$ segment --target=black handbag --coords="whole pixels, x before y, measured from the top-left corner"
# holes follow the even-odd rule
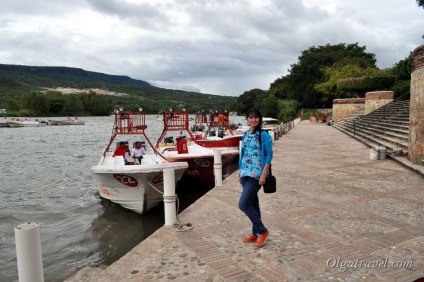
[[[275,193],[276,191],[276,178],[272,174],[271,166],[270,166],[268,175],[265,182],[263,186],[264,193]]]

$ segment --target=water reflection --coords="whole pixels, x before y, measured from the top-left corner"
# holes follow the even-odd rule
[[[141,215],[124,208],[117,204],[102,198],[97,194],[99,198],[99,202],[102,207],[102,211],[97,218],[92,221],[91,229],[92,237],[97,238],[98,244],[97,250],[98,264],[104,264],[108,265],[116,261],[141,242],[152,234],[158,229],[164,225],[164,207],[162,203],[145,214]],[[179,202],[179,213],[185,209],[212,189],[214,187],[203,187],[195,184],[180,181],[176,188],[176,192]],[[229,168],[229,173],[223,177],[227,177],[237,169],[237,159]]]
[[[134,213],[108,201],[100,198],[90,167],[96,164],[110,137],[112,117],[85,117],[86,125],[63,127],[49,126],[41,128],[0,128],[1,143],[0,152],[3,165],[0,171],[0,282],[18,281],[14,235],[14,226],[24,222],[36,222],[40,224],[45,281],[59,281],[71,271],[79,266],[90,264],[110,264],[117,260],[164,224],[163,203],[143,216]],[[185,208],[211,188],[180,184],[176,188],[181,202],[180,210]],[[161,123],[156,121],[154,116],[148,116],[149,134],[153,140],[161,129]],[[22,152],[31,152],[23,157]]]
[[[92,237],[97,238],[98,244],[97,250],[100,261],[97,263],[109,265],[124,255],[142,241],[153,233],[159,228],[163,226],[163,222],[164,214],[163,207],[159,206],[153,209],[146,215],[140,215],[122,207],[108,200],[100,199],[100,204],[103,208],[99,216],[92,221],[91,229]]]

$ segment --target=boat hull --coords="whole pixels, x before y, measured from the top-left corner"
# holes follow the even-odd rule
[[[196,144],[207,148],[218,149],[216,148],[223,149],[238,149],[239,147],[240,142],[242,138],[242,135],[234,135],[232,136],[226,136],[222,138],[218,137],[211,137],[204,139],[196,139]]]
[[[164,190],[163,181],[163,168],[174,168],[175,174],[175,182],[180,180],[188,164],[180,164],[167,163],[156,165],[132,165],[110,166],[99,165],[91,168],[97,183],[100,196],[137,213],[142,214],[157,206],[164,199],[162,194]]]
[[[9,127],[37,127],[44,126],[48,125],[46,123],[34,122],[18,122],[8,121]]]
[[[58,120],[48,120],[48,125],[58,125],[60,121]]]
[[[83,125],[86,123],[83,121],[59,121],[57,125]]]
[[[78,120],[48,120],[48,124],[51,125],[84,125],[85,123],[84,121]]]

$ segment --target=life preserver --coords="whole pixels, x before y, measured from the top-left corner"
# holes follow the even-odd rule
[[[188,151],[187,142],[185,138],[181,138],[178,142],[177,144],[177,148],[178,154],[184,154],[188,153]]]

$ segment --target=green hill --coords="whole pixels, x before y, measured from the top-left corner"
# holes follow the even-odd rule
[[[145,81],[133,79],[127,76],[110,75],[102,73],[87,71],[78,68],[62,67],[44,67],[0,64],[0,77],[8,77],[19,81],[23,83],[47,86],[50,87],[73,87],[77,88],[92,87],[99,87],[103,86],[103,83],[108,83],[120,85],[130,85],[149,88],[153,87]]]
[[[112,75],[75,68],[65,67],[46,67],[0,64],[0,108],[7,108],[11,100],[18,104],[27,95],[32,92],[37,91],[44,93],[60,95],[60,93],[51,91],[60,88],[70,88],[80,95],[89,95],[79,93],[82,91],[89,92],[98,96],[102,96],[102,103],[107,103],[112,107],[118,105],[122,106],[127,109],[142,107],[148,113],[155,113],[170,108],[178,109],[183,107],[192,113],[201,110],[226,110],[230,111],[237,98],[233,97],[166,89],[155,87],[144,81],[131,78],[127,76],[119,75]],[[121,96],[106,95],[110,92],[116,92],[126,94]],[[66,101],[68,95],[63,95]]]

